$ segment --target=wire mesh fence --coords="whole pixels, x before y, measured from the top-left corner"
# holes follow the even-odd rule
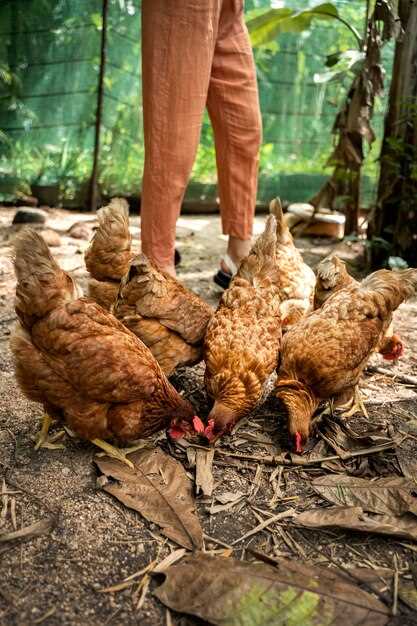
[[[98,187],[103,195],[139,195],[144,156],[141,101],[140,22],[140,2],[133,0],[3,0],[0,8],[0,199],[13,200],[22,193],[34,193],[45,203],[72,206],[87,206],[95,153]],[[301,33],[285,33],[271,46],[255,50],[264,130],[258,200],[265,201],[277,193],[291,201],[304,201],[314,194],[326,178],[325,164],[332,147],[332,124],[348,85],[340,82],[322,82],[320,77],[325,71],[326,55],[352,46],[351,33],[341,23],[316,21],[309,30]],[[200,147],[187,193],[187,199],[210,200],[216,197],[216,178],[214,144],[209,122],[206,116],[203,122]],[[366,3],[362,0],[335,0],[339,13],[362,29]],[[372,197],[372,185],[377,172],[378,139],[366,165],[363,180],[363,200],[368,203]],[[384,101],[378,104],[375,116],[376,137],[381,138]],[[246,1],[247,11],[271,5],[269,0]],[[306,0],[292,0],[293,8],[304,9]],[[393,51],[385,49],[385,62],[388,69]]]

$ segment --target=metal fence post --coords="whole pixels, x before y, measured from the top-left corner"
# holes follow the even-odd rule
[[[92,172],[90,182],[89,199],[90,209],[94,212],[97,208],[99,200],[98,177],[98,171],[100,151],[100,136],[103,106],[104,86],[104,82],[106,59],[107,31],[108,0],[103,0],[102,11],[102,27],[101,38],[100,61],[97,96],[97,103],[95,125],[95,134]]]

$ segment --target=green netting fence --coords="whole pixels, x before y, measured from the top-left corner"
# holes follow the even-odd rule
[[[101,59],[103,24],[103,0],[3,0],[0,4],[0,200],[13,200],[23,193],[32,193],[46,203],[86,207],[93,166],[97,121],[99,125],[100,147],[97,160],[98,182],[103,195],[139,195],[144,157],[141,102],[140,19],[140,3],[136,0],[107,0],[105,65]],[[307,32],[283,34],[270,49],[255,49],[264,129],[264,141],[261,154],[259,201],[266,201],[277,193],[291,201],[305,201],[318,190],[328,172],[324,166],[332,148],[331,128],[348,83],[317,83],[317,75],[324,72],[326,55],[353,46],[352,35],[341,23],[316,21]],[[188,200],[209,200],[216,197],[216,177],[213,139],[208,118],[204,118],[201,143],[187,195]],[[383,124],[384,100],[377,103],[374,122],[378,138],[367,160],[363,180],[363,201],[370,202],[377,171],[377,159]],[[366,3],[362,0],[336,0],[336,4],[341,15],[362,30]],[[246,1],[246,11],[273,5],[269,0]],[[103,71],[103,94],[101,118],[97,120],[101,67]],[[307,0],[285,1],[286,6],[301,10],[308,5]],[[384,50],[385,64],[389,70],[392,52],[389,48]]]

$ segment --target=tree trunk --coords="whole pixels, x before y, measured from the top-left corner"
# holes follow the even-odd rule
[[[371,241],[371,264],[374,269],[385,264],[389,255],[401,256],[411,265],[417,265],[417,0],[399,0],[399,14],[405,34],[396,44],[388,111],[385,122],[384,137],[381,153],[381,166],[376,207],[369,226],[368,235]]]

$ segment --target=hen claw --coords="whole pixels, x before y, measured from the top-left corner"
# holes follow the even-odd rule
[[[351,406],[345,411],[342,410],[349,404],[347,403],[338,407],[339,411],[342,408],[341,417],[346,419],[352,416],[356,413],[362,413],[365,418],[369,417],[360,392],[357,386],[355,388]]]
[[[43,416],[41,429],[37,435],[35,446],[35,451],[42,447],[48,442],[48,435],[49,429],[52,423],[52,419],[47,413]]]
[[[134,464],[128,459],[126,455],[132,452],[136,449],[138,449],[143,446],[129,448],[124,450],[112,445],[105,441],[101,439],[96,438],[89,441],[93,444],[105,451],[107,455],[127,465],[129,468],[134,469]]]

